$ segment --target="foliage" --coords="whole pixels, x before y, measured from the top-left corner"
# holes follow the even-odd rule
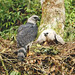
[[[66,41],[71,41],[75,40],[75,4],[74,6],[75,1],[73,0],[65,0],[65,3],[66,15],[65,28],[65,30],[64,37]]]
[[[0,35],[4,38],[6,39],[9,38],[10,35],[9,33],[10,32],[11,33],[11,37],[13,36],[12,32],[13,33],[15,34],[13,29],[13,31],[10,31],[11,29],[13,28],[11,27],[16,28],[15,26],[17,26],[21,24],[25,24],[27,20],[27,17],[28,19],[31,15],[35,14],[39,16],[41,16],[41,9],[39,0],[0,0],[0,31],[1,29]],[[9,35],[7,36],[4,35],[8,34],[9,34]]]
[[[10,26],[12,27],[1,32],[0,31],[0,35],[5,39],[14,40],[16,40],[16,35],[18,26]]]
[[[15,38],[17,29],[19,25],[24,24],[25,24],[27,20],[30,16],[34,14],[39,15],[40,19],[41,17],[41,11],[42,13],[41,7],[40,0],[0,0],[0,36],[1,36],[6,39],[9,39],[10,37],[10,41],[14,35],[14,39]],[[75,11],[75,1],[73,0],[65,0],[66,15],[65,27],[64,40],[67,41],[71,41],[75,39],[75,29],[74,31],[75,25],[75,13],[74,15]],[[17,28],[16,29],[16,30],[13,29]]]

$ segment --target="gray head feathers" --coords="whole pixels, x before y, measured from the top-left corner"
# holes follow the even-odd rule
[[[33,15],[26,21],[29,23],[31,23],[36,24],[38,20],[39,21],[40,20],[38,16],[37,15]]]

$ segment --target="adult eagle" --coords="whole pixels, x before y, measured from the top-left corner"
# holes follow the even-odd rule
[[[34,41],[37,35],[38,28],[36,23],[37,23],[37,21],[39,20],[39,17],[37,15],[34,15],[30,17],[25,25],[22,25],[18,28],[18,33],[17,33],[17,46],[22,49],[19,49],[19,52],[18,52],[18,57],[22,58],[23,56],[22,56],[22,52],[23,54],[26,54],[27,51],[24,51],[30,48],[29,47],[32,41]],[[21,52],[21,55],[20,55]],[[26,49],[24,50],[24,49]]]

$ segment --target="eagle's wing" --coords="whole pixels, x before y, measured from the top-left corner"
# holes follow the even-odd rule
[[[18,28],[17,33],[18,33],[29,26],[29,24],[27,23],[24,25],[22,25]],[[28,25],[27,26],[27,24],[28,24]]]
[[[18,46],[23,47],[24,47],[29,43],[31,42],[36,38],[37,34],[37,26],[27,25],[29,26],[22,27],[24,28],[20,27],[22,28],[18,31],[17,38],[17,42]]]

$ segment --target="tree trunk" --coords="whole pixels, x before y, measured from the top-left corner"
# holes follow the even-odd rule
[[[42,16],[41,23],[39,27],[39,33],[46,29],[49,29],[50,28],[55,30],[56,32],[57,33],[63,36],[64,27],[65,17],[65,11],[64,4],[64,0],[41,0],[42,10]]]

